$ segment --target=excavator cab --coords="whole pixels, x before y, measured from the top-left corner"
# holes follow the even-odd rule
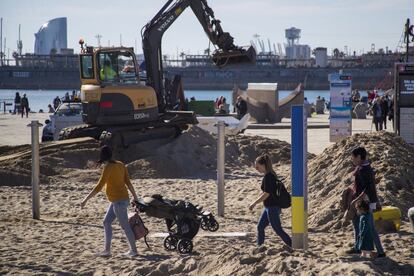
[[[216,50],[212,55],[212,60],[216,66],[221,67],[229,66],[233,65],[254,64],[256,61],[256,53],[255,49],[251,46],[248,48],[237,48],[233,50],[229,51]]]
[[[81,83],[81,96],[83,112],[83,119],[86,124],[99,125],[112,125],[138,123],[158,120],[158,106],[156,94],[153,88],[141,83],[139,78],[137,62],[132,48],[121,47],[115,48],[101,48],[85,47],[80,55]]]

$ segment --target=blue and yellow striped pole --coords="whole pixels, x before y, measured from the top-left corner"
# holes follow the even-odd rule
[[[292,192],[292,247],[295,248],[307,249],[308,245],[308,228],[307,223],[308,211],[307,204],[308,206],[307,167],[307,115],[303,105],[292,106],[291,147],[291,170]]]

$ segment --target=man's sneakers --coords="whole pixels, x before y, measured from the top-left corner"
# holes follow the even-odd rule
[[[107,257],[111,256],[111,255],[110,251],[107,251],[105,250],[101,252],[95,254],[96,257]]]
[[[130,258],[136,257],[138,255],[137,252],[133,251],[129,250],[131,251],[125,252],[127,253],[122,254],[123,257]]]
[[[356,249],[353,247],[345,252],[347,253],[345,254],[361,254],[361,251]]]
[[[376,255],[376,258],[385,258],[386,257],[386,253],[384,252],[385,253],[380,253]]]

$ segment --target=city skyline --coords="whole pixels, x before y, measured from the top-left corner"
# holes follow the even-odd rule
[[[256,42],[255,34],[259,34],[268,51],[268,38],[272,44],[286,43],[284,30],[291,27],[302,29],[300,44],[309,44],[312,49],[319,47],[327,47],[330,54],[335,47],[344,52],[346,47],[348,52],[360,54],[371,50],[371,44],[375,44],[377,50],[381,48],[395,51],[402,34],[405,20],[414,14],[414,5],[410,5],[409,0],[349,1],[335,1],[317,0],[310,3],[303,0],[295,2],[262,0],[253,2],[245,0],[236,1],[232,0],[225,1],[212,0],[207,1],[214,11],[217,18],[221,20],[224,31],[229,32],[235,39],[235,45],[249,45],[251,40]],[[22,0],[18,1],[2,0],[0,15],[3,19],[3,37],[7,39],[6,43],[10,56],[17,49],[18,31],[19,24],[21,24],[21,36],[23,43],[23,53],[33,53],[35,34],[45,22],[57,17],[68,17],[68,47],[78,52],[79,48],[78,41],[81,36],[89,45],[96,45],[99,34],[102,46],[118,46],[122,40],[122,46],[137,47],[137,53],[142,52],[141,45],[140,30],[160,9],[167,0],[154,0],[150,2],[138,1],[133,2],[122,0],[115,2],[105,0],[94,3],[76,0],[68,2],[62,0],[52,1],[45,0],[37,1]],[[165,34],[163,41],[163,53],[173,57],[183,52],[190,54],[203,54],[209,42],[195,16],[188,8]]]

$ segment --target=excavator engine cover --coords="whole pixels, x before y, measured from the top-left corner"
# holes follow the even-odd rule
[[[254,64],[256,61],[256,53],[255,49],[251,46],[247,49],[243,48],[236,49],[228,52],[219,51],[215,51],[212,56],[212,60],[216,66],[220,67],[224,67],[230,65],[250,64]]]

